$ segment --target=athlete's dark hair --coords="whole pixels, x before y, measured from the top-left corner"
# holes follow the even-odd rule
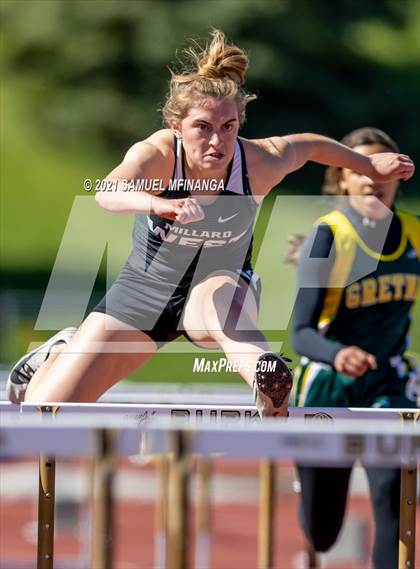
[[[184,65],[180,73],[171,72],[170,88],[162,112],[165,125],[170,127],[184,118],[192,104],[202,97],[227,98],[233,99],[237,106],[240,125],[245,121],[245,108],[248,102],[256,98],[253,94],[247,93],[243,87],[249,62],[247,54],[240,48],[228,42],[223,32],[214,28],[211,33],[212,41],[202,50],[193,46],[183,51],[192,62],[192,65]]]
[[[388,134],[381,130],[373,127],[362,127],[347,134],[341,139],[341,143],[351,148],[364,145],[380,145],[392,152],[399,152],[399,148],[395,142]],[[325,173],[324,182],[322,188],[322,193],[329,195],[343,195],[343,191],[340,187],[340,182],[342,174],[342,168],[334,167],[328,167]],[[288,243],[282,259],[284,263],[296,266],[298,262],[303,241],[306,236],[299,234],[292,234],[288,236]]]
[[[363,127],[350,132],[343,137],[340,142],[345,145],[351,148],[364,145],[380,145],[392,152],[399,152],[399,148],[395,142],[388,134],[381,130],[373,127]],[[343,193],[339,184],[342,173],[342,168],[334,167],[328,167],[325,173],[324,182],[322,188],[322,193],[329,195],[342,195]]]

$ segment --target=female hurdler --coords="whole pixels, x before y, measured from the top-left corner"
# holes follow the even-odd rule
[[[21,358],[12,371],[8,383],[9,396],[16,401],[21,400],[26,388],[25,402],[83,402],[95,401],[110,387],[147,361],[164,344],[183,334],[197,346],[220,348],[253,390],[260,416],[285,416],[292,379],[285,360],[271,351],[264,336],[257,328],[259,281],[251,266],[252,230],[258,204],[289,173],[299,169],[309,160],[326,165],[346,167],[378,180],[408,179],[415,169],[409,157],[395,153],[376,154],[364,156],[335,141],[320,135],[304,134],[249,140],[238,137],[239,126],[245,121],[245,107],[254,97],[242,88],[248,64],[247,55],[239,47],[229,44],[221,31],[215,30],[210,43],[201,54],[189,49],[195,67],[172,76],[163,114],[167,128],[156,132],[130,148],[122,162],[107,177],[115,186],[115,192],[97,192],[96,199],[101,207],[113,213],[136,214],[132,252],[117,279],[103,300],[87,317],[76,332],[68,330],[61,332],[37,350]]]

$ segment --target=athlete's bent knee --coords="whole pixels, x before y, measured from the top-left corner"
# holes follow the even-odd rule
[[[228,338],[232,340],[243,340],[243,330],[237,330],[236,328],[242,308],[241,304],[234,299],[220,298],[216,300],[211,297],[205,300],[204,307],[204,322],[210,335],[217,341]]]

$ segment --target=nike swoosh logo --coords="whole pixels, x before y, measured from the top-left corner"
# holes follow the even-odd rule
[[[232,219],[238,215],[238,213],[235,213],[235,214],[231,216],[226,218],[221,218],[223,217],[219,216],[218,221],[220,223],[224,223]]]

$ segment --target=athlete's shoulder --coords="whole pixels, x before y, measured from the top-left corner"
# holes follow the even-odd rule
[[[261,159],[262,153],[260,146],[257,144],[257,140],[242,138],[244,137],[238,137],[238,140],[241,144],[244,150],[246,157],[247,163],[249,167],[254,167],[258,164],[258,160]]]
[[[240,139],[244,147],[248,168],[252,180],[253,193],[265,195],[275,186],[283,180],[290,170],[289,166],[293,161],[292,151],[289,143],[280,137],[272,137],[264,139]],[[257,191],[253,190],[257,187]]]
[[[324,241],[327,242],[328,238],[333,240],[338,252],[354,248],[359,239],[357,231],[354,225],[344,212],[337,209],[338,210],[333,210],[317,219],[314,225],[315,228],[324,235]]]
[[[274,159],[277,160],[280,158],[284,159],[284,154],[290,145],[283,137],[273,137],[261,139],[246,139],[241,137],[240,139],[249,158],[250,163],[253,162],[260,163],[263,161],[270,162]]]
[[[330,251],[334,241],[334,233],[332,230],[330,225],[321,220],[319,223],[313,226],[307,235],[304,242],[304,249],[307,253],[307,258],[312,256],[321,258],[324,257],[328,257]]]
[[[402,210],[396,210],[397,215],[402,223],[403,229],[417,253],[420,257],[420,217],[417,215],[401,211]]]
[[[162,184],[166,186],[172,174],[175,160],[174,145],[174,137],[169,130],[163,130],[155,133],[143,140],[135,143],[126,153],[120,165],[109,174],[119,178],[134,179],[149,178],[162,180]]]
[[[164,158],[170,158],[174,156],[174,135],[170,129],[162,129],[155,132],[145,139],[137,142],[130,147],[124,157],[124,161],[131,160],[139,160],[148,157],[161,155]]]
[[[397,209],[395,210],[397,215],[401,218],[403,218],[407,220],[409,220],[416,224],[420,224],[420,215],[405,211],[406,210]]]
[[[324,215],[320,216],[315,222],[314,225],[317,226],[321,224],[325,224],[330,227],[335,227],[343,225],[351,224],[350,220],[346,217],[344,213],[337,209],[338,210],[333,210]]]

